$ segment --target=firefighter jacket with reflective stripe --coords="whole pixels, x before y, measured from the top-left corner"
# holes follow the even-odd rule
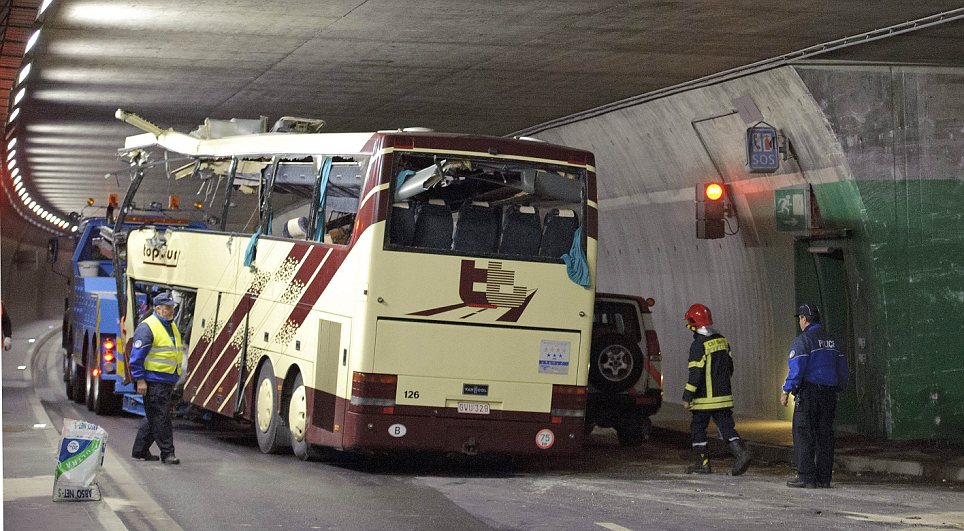
[[[796,394],[803,387],[808,385],[833,388],[838,391],[843,391],[846,387],[849,371],[845,355],[838,347],[837,343],[826,331],[820,323],[810,323],[802,333],[795,338],[791,346],[788,358],[789,372],[782,390]]]
[[[733,371],[733,364],[728,343],[725,337],[714,331],[709,335],[694,333],[694,340],[691,346],[688,361],[688,380],[683,395],[683,400],[690,402],[690,410],[712,410],[734,407],[730,382]]]
[[[163,322],[156,314],[152,314],[137,327],[133,339],[134,343],[130,360],[131,375],[134,380],[145,380],[151,382],[169,383],[173,384],[178,381],[183,363],[183,347],[179,330],[176,324],[172,322]]]

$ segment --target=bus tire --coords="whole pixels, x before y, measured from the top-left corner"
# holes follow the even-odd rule
[[[288,426],[290,434],[292,452],[299,459],[303,461],[313,461],[320,458],[321,453],[317,447],[306,440],[306,431],[308,422],[307,415],[307,409],[306,390],[300,373],[295,376],[292,386],[292,390],[288,407]]]
[[[289,431],[279,413],[279,397],[275,387],[273,369],[271,363],[267,360],[259,370],[255,392],[255,409],[254,428],[260,450],[267,454],[277,454],[290,447],[290,438]]]
[[[624,336],[616,334],[608,334],[593,339],[591,347],[589,380],[595,388],[606,393],[618,393],[629,389],[637,383],[642,373],[643,367],[643,357],[639,346]]]

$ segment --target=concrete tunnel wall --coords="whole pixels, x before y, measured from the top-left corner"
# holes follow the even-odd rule
[[[763,418],[789,418],[790,411],[778,405],[778,397],[786,372],[786,353],[796,333],[793,236],[775,231],[773,189],[794,185],[839,182],[849,178],[848,164],[825,116],[793,67],[782,68],[658,99],[541,132],[538,138],[594,151],[597,161],[600,220],[597,281],[599,290],[632,293],[655,298],[654,320],[662,347],[665,399],[679,404],[686,377],[686,359],[692,336],[683,326],[682,315],[691,303],[702,302],[711,308],[717,328],[730,339],[735,359],[735,412]],[[748,174],[745,169],[745,129],[757,121],[740,117],[737,99],[749,97],[767,122],[791,137],[798,159],[784,162],[775,174]],[[696,240],[694,191],[696,183],[716,178],[718,168],[733,190],[739,219],[738,233],[718,240]]]
[[[735,398],[737,413],[767,418],[787,418],[791,412],[776,401],[785,374],[787,345],[798,331],[793,316],[797,302],[827,303],[828,286],[837,305],[835,335],[844,342],[852,372],[849,391],[841,396],[837,426],[896,439],[960,438],[964,432],[964,391],[960,385],[964,362],[960,341],[964,328],[964,228],[960,222],[964,195],[964,158],[960,157],[964,127],[964,71],[952,68],[824,63],[781,68],[653,100],[543,131],[538,138],[594,151],[599,175],[600,221],[598,288],[655,297],[654,318],[663,348],[666,401],[679,404],[690,337],[680,319],[689,304],[700,301],[712,308],[717,327],[730,338],[736,359]],[[719,241],[695,239],[694,185],[718,176],[731,185],[739,219],[739,230]],[[775,230],[774,189],[811,184],[825,234],[805,240]],[[745,171],[745,129],[761,117],[789,137],[795,156],[772,175],[750,174]],[[829,270],[808,249],[828,245],[841,249],[843,258]],[[825,282],[828,274],[841,283]]]

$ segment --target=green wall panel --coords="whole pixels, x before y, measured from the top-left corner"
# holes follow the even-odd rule
[[[958,439],[964,437],[964,176],[959,129],[964,112],[964,76],[959,71],[902,67],[841,67],[800,67],[800,75],[824,108],[831,127],[847,157],[853,180],[812,186],[826,228],[849,229],[852,237],[832,244],[843,248],[849,310],[852,357],[853,408],[842,421],[856,421],[860,430],[897,439]],[[810,294],[816,273],[808,270],[798,249],[798,296]]]

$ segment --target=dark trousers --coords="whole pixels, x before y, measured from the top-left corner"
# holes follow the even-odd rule
[[[833,428],[837,398],[837,391],[829,387],[804,386],[795,396],[795,408],[792,421],[792,429],[795,459],[799,477],[806,481],[827,484],[831,483],[834,448],[834,433]]]
[[[148,453],[153,443],[157,443],[162,458],[174,454],[173,433],[171,414],[171,405],[173,384],[147,382],[147,392],[144,396],[144,405],[146,416],[138,430],[132,450],[132,456],[137,457]]]
[[[726,409],[704,410],[692,410],[691,431],[693,447],[705,447],[707,442],[707,429],[711,417],[719,431],[721,439],[727,442],[741,438],[736,430],[731,407]]]

